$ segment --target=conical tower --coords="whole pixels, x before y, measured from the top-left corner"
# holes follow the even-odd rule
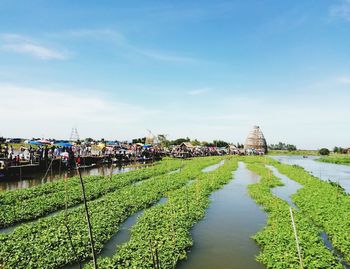
[[[266,140],[259,126],[254,126],[252,131],[251,131],[246,139],[244,147],[245,150],[252,150],[263,151],[261,152],[267,153],[267,145]]]
[[[151,131],[149,129],[148,131],[148,135],[146,137],[145,144],[148,144],[153,145],[155,141],[155,137]]]

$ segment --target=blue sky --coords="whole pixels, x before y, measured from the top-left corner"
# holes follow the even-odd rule
[[[76,126],[82,137],[122,139],[144,136],[149,128],[154,133],[168,134],[170,138],[187,136],[203,140],[222,139],[232,142],[242,142],[254,124],[260,125],[269,143],[285,142],[295,144],[301,148],[314,148],[350,145],[350,47],[350,0],[327,1],[319,0],[296,1],[258,0],[235,1],[18,1],[0,0],[0,113],[2,117],[0,135],[26,137],[38,136],[68,138],[72,127]]]

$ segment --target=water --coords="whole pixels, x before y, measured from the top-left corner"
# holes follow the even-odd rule
[[[283,163],[290,164],[294,164],[298,165],[302,167],[307,171],[319,178],[326,181],[330,180],[338,183],[344,188],[347,193],[350,193],[350,166],[337,164],[327,163],[316,161],[317,156],[309,156],[308,158],[304,158],[301,156],[273,156],[273,158]]]
[[[5,191],[9,190],[29,188],[46,183],[60,180],[66,177],[73,177],[78,175],[76,169],[71,171],[65,171],[60,173],[56,172],[52,174],[49,172],[46,179],[43,179],[45,173],[35,174],[32,179],[16,180],[10,180],[6,181],[2,180],[0,182],[0,191]],[[141,166],[113,166],[111,169],[111,166],[102,165],[98,167],[81,169],[82,176],[93,176],[98,175],[107,176],[111,174],[117,174],[131,171],[140,168],[146,167],[145,165]]]
[[[287,201],[290,206],[295,208],[298,209],[294,203],[292,202],[291,195],[296,192],[297,192],[298,189],[302,188],[302,185],[292,180],[288,177],[278,172],[278,171],[275,167],[271,166],[267,166],[268,168],[272,170],[273,174],[277,177],[281,179],[281,181],[286,185],[282,186],[279,186],[272,189],[272,193],[278,197],[286,201]],[[344,267],[344,268],[349,269],[350,265],[345,262],[342,258],[341,254],[334,247],[330,241],[327,234],[323,231],[319,234],[324,244],[328,249],[332,251],[339,261]]]
[[[323,242],[328,249],[331,250],[338,259],[340,263],[344,266],[345,269],[350,269],[350,264],[346,262],[342,259],[342,255],[335,249],[334,248],[328,237],[328,235],[324,232],[323,231],[320,235],[323,241]]]
[[[225,160],[223,160],[218,163],[207,167],[201,170],[205,173],[210,172],[215,170],[224,164]]]
[[[299,189],[303,186],[292,180],[286,176],[278,172],[278,171],[275,167],[271,166],[267,166],[273,173],[275,176],[279,178],[283,182],[284,186],[278,186],[271,189],[272,193],[276,196],[286,201],[291,207],[296,208],[295,204],[292,202],[291,195],[295,193]]]
[[[251,238],[256,232],[264,227],[266,222],[266,214],[255,203],[249,196],[247,192],[247,185],[259,182],[259,176],[252,172],[246,169],[244,164],[240,163],[233,180],[222,188],[211,195],[212,202],[206,212],[205,218],[195,225],[191,231],[192,236],[194,241],[194,245],[188,255],[188,259],[179,263],[177,269],[241,269],[245,268],[254,269],[262,269],[266,267],[255,261],[255,256],[259,253],[259,248]]]
[[[136,223],[138,218],[143,214],[145,210],[141,210],[127,218],[120,226],[118,231],[115,235],[111,237],[111,239],[106,242],[101,251],[98,255],[98,257],[113,257],[116,253],[119,246],[129,241],[131,236],[131,229]],[[62,267],[65,269],[79,269],[79,264],[75,264],[71,265],[69,265]],[[167,197],[162,197],[154,206],[161,204],[163,204],[167,201]],[[85,264],[89,262],[88,260],[83,262],[83,264]]]

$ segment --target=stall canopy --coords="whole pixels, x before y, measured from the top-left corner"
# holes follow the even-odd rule
[[[52,143],[48,140],[44,139],[40,140],[38,140],[39,143],[40,141],[40,143],[49,145]]]
[[[27,143],[31,145],[38,145],[38,146],[42,145],[42,143],[38,141],[28,141]]]
[[[59,142],[54,144],[57,146],[62,147],[72,147],[72,144],[63,142]]]

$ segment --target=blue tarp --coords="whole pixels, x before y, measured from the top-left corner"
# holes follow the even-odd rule
[[[113,145],[117,146],[120,144],[118,142],[110,141],[106,142],[107,146],[108,145],[114,146]]]
[[[28,141],[28,144],[34,145],[38,145],[38,146],[42,145],[42,143],[37,141]]]
[[[63,147],[72,147],[72,144],[63,142],[58,142],[60,143],[55,143],[56,146]]]

